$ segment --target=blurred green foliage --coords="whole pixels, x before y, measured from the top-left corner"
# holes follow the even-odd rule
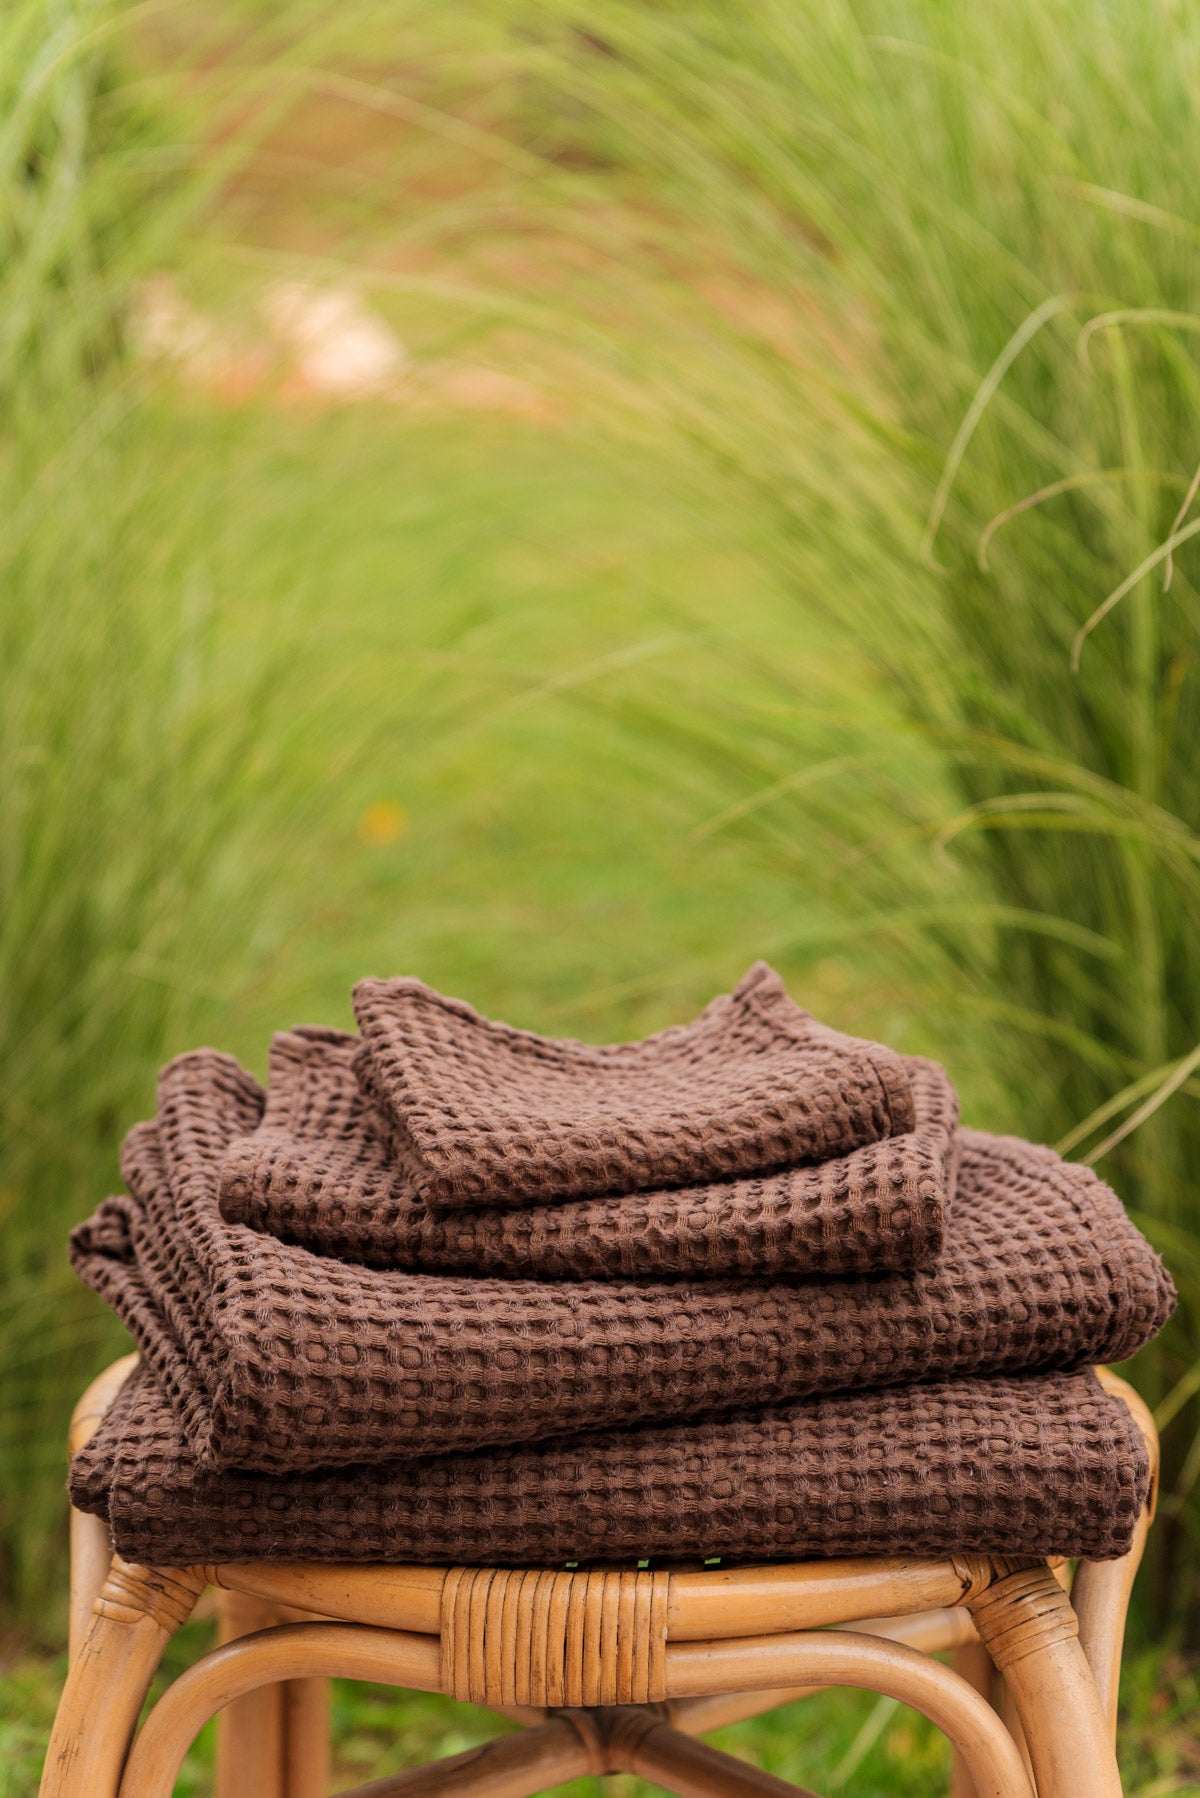
[[[973,1122],[1017,1129],[1096,1157],[1172,1265],[1184,1298],[1178,1322],[1134,1370],[1164,1423],[1167,1468],[1152,1625],[1180,1634],[1197,1608],[1200,1233],[1190,1174],[1200,1152],[1200,893],[1192,470],[1200,458],[1194,140],[1200,25],[1166,5],[1121,15],[1083,0],[971,10],[934,0],[641,4],[487,0],[456,10],[205,3],[146,10],[119,0],[14,0],[0,21],[0,1235],[0,1576],[10,1617],[47,1642],[59,1635],[65,1534],[61,1445],[72,1399],[122,1335],[65,1269],[65,1233],[108,1189],[123,1129],[152,1109],[156,1065],[206,1039],[262,1068],[271,1029],[305,1019],[344,1024],[356,976],[409,969],[517,1023],[610,1039],[672,1022],[767,953],[830,1020],[946,1059]],[[167,269],[234,333],[257,288],[278,274],[360,284],[429,370],[477,354],[534,383],[545,405],[480,413],[443,404],[322,406],[261,379],[246,394],[196,386],[138,355],[138,293]],[[938,1748],[908,1721],[839,1695],[814,1706],[796,1758],[792,1720],[746,1727],[745,1743],[788,1776],[925,1790]],[[1195,1790],[1182,1732],[1191,1675],[1142,1660],[1130,1676],[1129,1781],[1154,1792]],[[35,1657],[14,1677],[0,1737],[0,1789],[22,1790],[48,1680]],[[413,1729],[430,1750],[448,1739],[436,1704],[344,1697],[342,1741]]]

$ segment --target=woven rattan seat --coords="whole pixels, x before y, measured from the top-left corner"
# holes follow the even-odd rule
[[[1116,1696],[1125,1614],[1153,1508],[1153,1491],[1130,1552],[1120,1560],[1069,1567],[1031,1558],[868,1559],[743,1567],[572,1571],[265,1563],[181,1568],[136,1567],[112,1555],[102,1522],[73,1514],[71,1660],[42,1779],[41,1798],[169,1798],[186,1750],[205,1721],[220,1711],[217,1798],[325,1798],[329,1788],[326,1680],[334,1675],[438,1692],[498,1710],[526,1728],[450,1759],[361,1786],[343,1798],[522,1798],[581,1775],[631,1771],[687,1798],[780,1798],[799,1789],[704,1744],[697,1736],[825,1686],[851,1685],[893,1696],[927,1714],[955,1745],[955,1798],[1120,1798],[1114,1743]],[[216,1590],[223,1642],[175,1682],[134,1732],[163,1648],[209,1586]],[[72,1448],[87,1440],[136,1360],[130,1356],[93,1382],[72,1419]],[[1124,1382],[1104,1372],[1102,1381],[1129,1406],[1157,1467],[1157,1439],[1147,1409]],[[931,1657],[949,1649],[953,1666]]]

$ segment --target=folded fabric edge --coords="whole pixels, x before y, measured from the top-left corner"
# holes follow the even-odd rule
[[[1149,1462],[1142,1434],[1122,1399],[1103,1390],[1092,1371],[910,1388],[910,1398],[927,1394],[933,1409],[950,1393],[969,1417],[976,1400],[977,1453],[994,1427],[995,1405],[1045,1401],[1045,1416],[1029,1425],[1032,1444],[1012,1438],[997,1464],[962,1458],[942,1496],[940,1522],[925,1490],[890,1490],[884,1476],[872,1498],[861,1467],[851,1488],[823,1473],[828,1503],[805,1515],[777,1497],[779,1468],[756,1469],[740,1495],[719,1447],[712,1457],[708,1490],[700,1489],[702,1458],[684,1479],[679,1510],[661,1544],[639,1515],[644,1496],[634,1475],[625,1518],[604,1471],[604,1459],[695,1438],[698,1452],[767,1416],[755,1413],[725,1421],[723,1431],[693,1427],[612,1432],[590,1442],[572,1438],[520,1450],[446,1456],[433,1470],[407,1466],[344,1468],[335,1476],[208,1475],[195,1468],[163,1486],[161,1463],[148,1482],[163,1508],[158,1519],[148,1515],[145,1469],[123,1470],[124,1431],[139,1398],[169,1420],[169,1410],[145,1367],[136,1370],[89,1443],[72,1461],[69,1490],[77,1510],[110,1517],[118,1553],[168,1563],[256,1559],[305,1559],[387,1564],[560,1565],[578,1560],[817,1560],[864,1553],[1060,1554],[1110,1560],[1126,1553],[1149,1490]],[[494,1465],[533,1482],[552,1463],[561,1510],[576,1522],[547,1530],[531,1484],[529,1514],[506,1510],[503,1483],[481,1514],[473,1484]],[[895,1393],[841,1395],[852,1413],[868,1415],[873,1403],[887,1420]],[[326,1540],[318,1519],[334,1493],[336,1512],[354,1517]],[[1074,1503],[1055,1498],[1054,1477],[1074,1472]],[[110,1503],[108,1489],[131,1477],[133,1503]],[[410,1533],[386,1520],[393,1488]],[[1023,1450],[1045,1456],[1045,1487],[1036,1467],[1018,1465]],[[1063,1433],[1073,1406],[1081,1422],[1079,1449]],[[548,1554],[520,1548],[522,1529],[534,1544],[553,1545]],[[756,1523],[738,1533],[738,1519],[749,1506]],[[819,1401],[820,1411],[837,1416],[837,1397]],[[987,1472],[996,1474],[996,1493],[980,1492]],[[429,1540],[445,1538],[450,1531],[444,1552],[429,1552]],[[765,1505],[753,1487],[767,1477]],[[855,1439],[862,1441],[863,1417],[855,1415]],[[427,1490],[421,1473],[436,1475]]]

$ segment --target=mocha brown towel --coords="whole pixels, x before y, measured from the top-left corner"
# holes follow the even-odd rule
[[[122,1161],[132,1197],[108,1202],[72,1238],[76,1269],[126,1321],[180,1416],[186,1439],[201,1464],[279,1472],[522,1442],[615,1425],[682,1419],[834,1390],[1121,1360],[1149,1340],[1171,1311],[1174,1292],[1162,1265],[1095,1174],[1017,1140],[962,1132],[959,1180],[943,1256],[933,1271],[834,1281],[561,1282],[456,1278],[352,1267],[224,1221],[218,1206],[219,1171],[229,1141],[252,1130],[262,1114],[263,1092],[231,1058],[202,1050],[172,1062],[160,1076],[158,1121],[132,1131]]]
[[[731,994],[715,999],[695,1021],[634,1043],[601,1047],[544,1037],[487,1020],[462,1001],[445,998],[416,979],[363,980],[353,999],[363,1039],[359,1073],[388,1118],[395,1157],[415,1197],[436,1208],[511,1205],[689,1185],[829,1158],[913,1127],[913,1100],[901,1059],[892,1050],[830,1030],[792,1002],[777,974],[758,962]]]
[[[570,1561],[732,1557],[798,1559],[844,1555],[1055,1554],[1103,1559],[1126,1553],[1149,1485],[1145,1445],[1128,1411],[1086,1372],[944,1383],[802,1401],[711,1424],[649,1427],[535,1445],[286,1476],[205,1473],[191,1453],[186,1431],[148,1373],[138,1369],[72,1467],[71,1494],[78,1508],[107,1516],[117,1551],[132,1561],[171,1565],[257,1560],[557,1565]]]
[[[408,1173],[396,1163],[387,1129],[354,1073],[360,1039],[337,1031],[301,1028],[273,1038],[266,1105],[260,1128],[231,1142],[220,1171],[220,1203],[224,1217],[321,1253],[377,1267],[433,1272],[563,1279],[736,1275],[849,1275],[931,1266],[941,1250],[956,1161],[957,1098],[945,1072],[934,1062],[909,1057],[902,1064],[913,1097],[914,1127],[821,1163],[683,1188],[576,1199],[569,1203],[437,1212],[413,1197]]]

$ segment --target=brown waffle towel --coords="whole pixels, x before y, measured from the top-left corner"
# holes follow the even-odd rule
[[[281,1477],[204,1473],[190,1453],[186,1432],[150,1376],[140,1370],[118,1397],[95,1437],[73,1462],[71,1490],[76,1506],[108,1516],[117,1550],[131,1560],[171,1565],[262,1559],[555,1565],[570,1561],[721,1556],[794,1559],[837,1555],[1060,1554],[1102,1559],[1126,1553],[1149,1484],[1145,1446],[1126,1408],[1087,1373],[952,1382],[798,1402],[699,1427],[655,1426],[524,1447]]]
[[[413,1196],[408,1174],[396,1164],[387,1129],[354,1072],[360,1039],[328,1030],[300,1029],[274,1037],[263,1125],[231,1143],[221,1168],[220,1197],[223,1216],[323,1254],[374,1266],[432,1272],[567,1279],[735,1274],[858,1274],[932,1265],[941,1249],[956,1154],[957,1101],[947,1075],[935,1062],[913,1059],[902,1062],[914,1103],[914,1127],[817,1165],[681,1188],[577,1199],[569,1203],[435,1212]]]
[[[694,1022],[630,1044],[601,1047],[543,1037],[486,1020],[462,1001],[445,998],[415,979],[365,980],[354,991],[355,1012],[364,1038],[359,1070],[389,1120],[397,1163],[409,1180],[411,1195],[435,1207],[495,1206],[681,1186],[827,1159],[913,1127],[913,1100],[901,1060],[892,1050],[833,1032],[793,1004],[777,974],[758,962],[732,993],[714,1000]]]
[[[1168,1277],[1109,1189],[1090,1172],[1017,1140],[962,1132],[959,1182],[943,1255],[934,1271],[837,1281],[562,1282],[454,1278],[352,1267],[224,1221],[218,1206],[219,1170],[229,1142],[256,1127],[264,1100],[258,1085],[229,1057],[205,1050],[170,1063],[161,1076],[157,1124],[138,1126],[127,1139],[123,1165],[133,1196],[108,1202],[72,1238],[76,1268],[126,1321],[179,1415],[186,1439],[201,1464],[279,1472],[527,1441],[608,1426],[685,1419],[834,1390],[1120,1360],[1155,1334],[1174,1302]]]

